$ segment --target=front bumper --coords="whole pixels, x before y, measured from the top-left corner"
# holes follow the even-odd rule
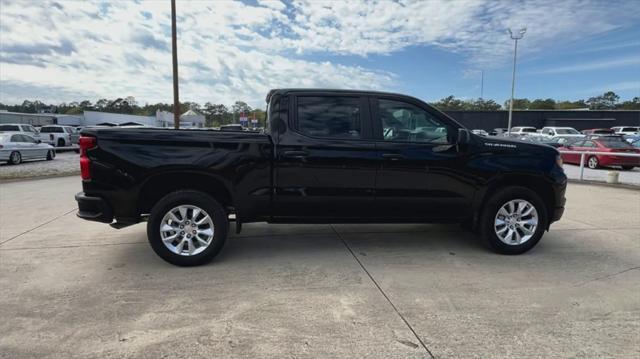
[[[103,199],[99,197],[88,196],[83,192],[76,194],[75,198],[78,203],[79,212],[77,212],[77,216],[83,219],[93,221],[107,223],[111,223],[113,220],[113,211],[107,202]]]

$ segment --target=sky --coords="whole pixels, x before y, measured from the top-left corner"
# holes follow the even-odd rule
[[[467,100],[484,96],[502,103],[510,97],[514,44],[506,29],[527,28],[524,38],[518,42],[516,98],[586,99],[610,90],[627,100],[640,95],[640,7],[637,0],[565,0],[497,1],[493,0],[413,1],[251,1],[177,1],[177,12],[180,101],[221,103],[229,105],[238,99],[264,109],[264,97],[271,88],[345,88],[397,92],[411,95],[430,102],[451,95]],[[170,1],[52,1],[0,0],[0,102],[7,104],[20,103],[25,99],[54,103],[132,96],[140,103],[172,102]]]

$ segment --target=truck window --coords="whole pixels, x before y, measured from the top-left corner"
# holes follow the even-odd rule
[[[447,143],[448,127],[432,115],[426,111],[412,104],[400,101],[379,99],[379,110],[383,131],[383,140],[388,141],[416,142]]]
[[[312,96],[302,96],[297,98],[297,117],[298,121],[297,128],[300,132],[306,135],[315,137],[338,138],[361,138],[362,129],[360,105],[360,99],[357,97]]]

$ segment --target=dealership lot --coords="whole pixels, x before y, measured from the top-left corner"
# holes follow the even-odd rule
[[[240,235],[232,235],[222,252],[210,265],[194,268],[177,268],[162,261],[147,246],[144,223],[117,231],[105,225],[76,219],[73,195],[80,190],[79,177],[64,177],[0,184],[0,274],[0,357],[240,357],[500,357],[638,357],[640,346],[640,190],[569,184],[566,214],[530,253],[513,257],[496,255],[484,249],[473,237],[456,226],[432,225],[246,225]]]

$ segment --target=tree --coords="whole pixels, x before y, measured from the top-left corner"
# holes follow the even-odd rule
[[[470,110],[493,111],[500,110],[501,106],[493,100],[487,100],[480,98],[472,102],[468,102],[466,109]]]
[[[528,108],[530,110],[551,110],[555,109],[556,103],[556,101],[550,98],[546,98],[548,99],[536,99],[531,102]],[[515,101],[514,104],[515,106]]]
[[[640,110],[640,97],[634,97],[633,99],[629,101],[625,101],[621,103],[617,106],[618,109],[627,110]]]
[[[586,102],[591,110],[614,109],[616,108],[616,105],[619,100],[619,96],[612,91],[608,91],[602,95],[594,97],[589,98]]]
[[[465,105],[464,101],[456,98],[452,95],[451,95],[431,104],[442,111],[457,111],[465,109]]]
[[[525,110],[529,109],[530,103],[529,99],[523,98],[521,99],[514,99],[513,105],[513,109],[516,110]],[[504,104],[504,108],[508,110],[510,107],[510,100],[506,100]]]
[[[560,110],[581,109],[587,108],[588,106],[585,102],[584,100],[578,100],[576,101],[562,101],[556,102],[556,104],[555,109]]]

